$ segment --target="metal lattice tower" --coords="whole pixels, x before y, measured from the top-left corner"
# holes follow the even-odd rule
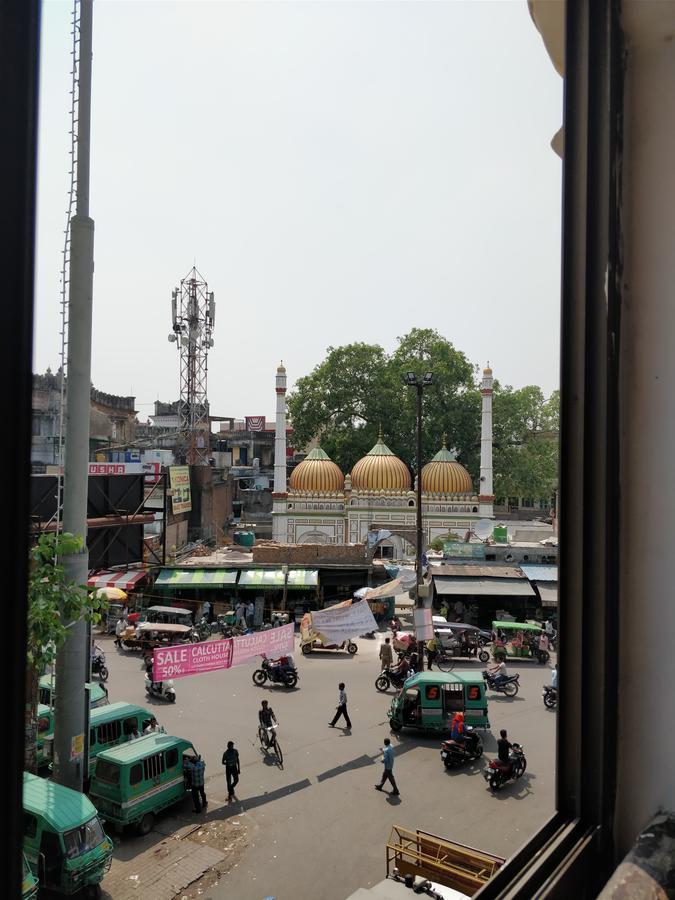
[[[210,424],[207,391],[208,351],[215,344],[212,336],[215,325],[215,302],[213,292],[208,292],[208,284],[194,266],[189,273],[172,293],[172,317],[173,329],[168,341],[176,342],[180,357],[180,395],[178,411],[179,421],[179,434],[176,452],[190,465],[208,465]]]

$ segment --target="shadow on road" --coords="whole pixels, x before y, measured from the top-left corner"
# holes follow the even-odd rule
[[[317,780],[319,783],[334,777],[344,772],[359,769],[374,764],[374,759],[365,754],[346,763],[324,772],[317,775]]]
[[[513,799],[521,799],[534,793],[530,788],[530,782],[536,779],[536,775],[526,772],[521,778],[514,782],[510,782],[504,785],[496,792],[492,792],[486,784],[486,788],[492,795],[495,799],[499,800],[512,798]]]
[[[236,804],[232,804],[215,811],[207,817],[210,819],[219,819],[228,818],[234,811],[234,807],[237,806],[237,812],[246,812],[250,810],[282,798],[311,786],[311,782],[308,777],[302,780],[268,792],[241,800]]]

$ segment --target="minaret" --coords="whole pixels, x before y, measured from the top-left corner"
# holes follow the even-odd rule
[[[492,406],[493,384],[492,369],[488,366],[483,371],[483,378],[481,386],[482,404],[481,439],[479,502],[479,513],[482,518],[494,518],[493,505],[494,501],[493,486],[492,447],[493,438],[492,421]]]
[[[276,415],[274,469],[273,506],[272,518],[273,534],[273,540],[286,543],[286,521],[283,515],[286,511],[287,485],[286,434],[286,395],[287,385],[286,370],[282,361],[276,371]]]

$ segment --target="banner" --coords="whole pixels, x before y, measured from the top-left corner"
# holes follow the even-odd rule
[[[245,420],[246,424],[246,430],[254,432],[261,432],[265,431],[266,425],[266,416],[246,416]]]
[[[190,476],[188,466],[170,466],[169,470],[172,506],[172,510],[173,514],[188,512],[192,510],[191,499]]]
[[[228,668],[244,662],[253,657],[261,655],[274,659],[292,652],[294,648],[294,626],[292,623],[284,626],[220,641],[208,641],[155,649],[153,653],[153,682],[190,676]]]
[[[360,602],[342,607],[333,607],[328,609],[316,611],[311,614],[313,631],[326,637],[329,642],[339,643],[359,635],[372,631],[376,631],[378,627],[370,608],[366,602]]]

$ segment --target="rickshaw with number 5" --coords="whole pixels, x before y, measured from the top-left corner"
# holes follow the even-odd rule
[[[388,715],[392,731],[410,728],[427,732],[449,732],[452,718],[458,712],[463,712],[465,725],[489,730],[488,703],[484,681],[479,671],[465,671],[446,673],[432,671],[417,674],[408,679],[399,693],[392,701]]]

